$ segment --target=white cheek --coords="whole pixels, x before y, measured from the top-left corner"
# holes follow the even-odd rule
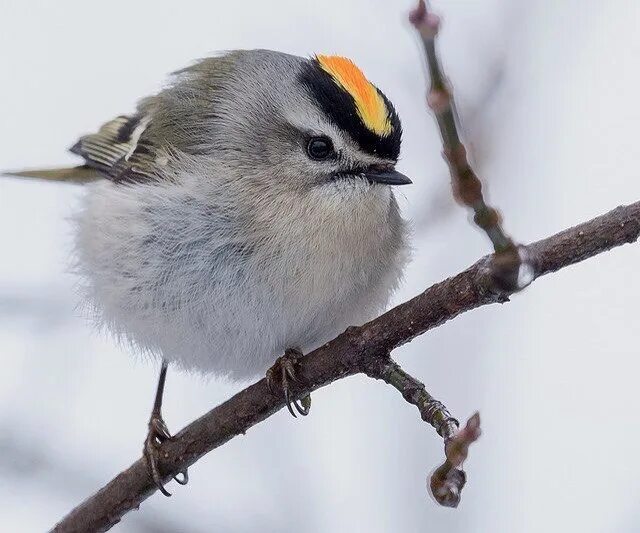
[[[323,208],[348,218],[364,215],[374,217],[384,215],[388,210],[391,198],[391,192],[390,187],[382,185],[373,185],[364,179],[340,179],[328,182],[314,189],[311,193],[315,201]]]

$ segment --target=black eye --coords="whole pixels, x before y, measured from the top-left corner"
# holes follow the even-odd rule
[[[307,152],[309,156],[313,159],[318,160],[326,159],[333,154],[333,146],[332,142],[330,138],[323,136],[318,137],[312,137],[309,141],[307,145]]]

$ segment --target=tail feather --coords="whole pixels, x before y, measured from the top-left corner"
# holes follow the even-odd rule
[[[3,172],[4,175],[22,178],[37,179],[49,181],[65,182],[79,184],[86,184],[103,178],[98,171],[87,166],[77,166],[77,167],[42,169],[33,169],[18,171],[7,171]]]

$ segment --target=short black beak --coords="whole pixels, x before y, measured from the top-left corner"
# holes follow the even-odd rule
[[[369,170],[365,172],[365,177],[371,182],[389,185],[402,185],[411,184],[412,182],[407,176],[393,169],[383,170],[375,169],[377,170]]]

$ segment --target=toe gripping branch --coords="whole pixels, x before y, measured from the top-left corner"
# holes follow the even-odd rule
[[[170,497],[171,493],[166,490],[162,481],[163,477],[158,466],[160,453],[159,446],[164,442],[171,439],[172,437],[163,419],[159,413],[153,413],[150,419],[148,433],[144,443],[143,455],[146,460],[150,475],[159,491],[165,496]],[[186,469],[172,478],[181,485],[185,485],[189,482],[188,472]],[[177,477],[182,474],[182,477]]]
[[[284,355],[278,358],[272,367],[267,371],[266,376],[268,387],[273,394],[283,393],[286,405],[292,417],[297,418],[296,411],[302,416],[307,416],[310,410],[311,400],[310,395],[306,395],[299,401],[291,398],[290,381],[296,383],[299,381],[296,375],[296,368],[300,360],[303,356],[302,352],[297,349],[292,348],[286,350]]]

